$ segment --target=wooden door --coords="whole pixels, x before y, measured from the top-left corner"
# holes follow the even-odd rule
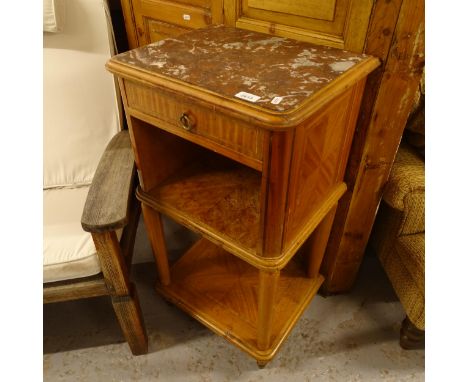
[[[359,52],[363,50],[367,28],[374,0],[224,0],[225,23],[232,26],[276,35],[344,49]]]
[[[190,30],[205,27],[212,24],[221,24],[223,20],[222,0],[121,0],[129,43],[130,49],[141,46],[169,37],[175,37]]]

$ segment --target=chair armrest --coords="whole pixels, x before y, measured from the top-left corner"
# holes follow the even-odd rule
[[[405,211],[408,200],[415,194],[419,194],[424,200],[425,186],[425,165],[423,160],[413,151],[407,145],[402,144],[398,152],[383,194],[384,201],[391,207],[400,211]]]
[[[424,161],[417,154],[403,143],[399,150],[388,181],[384,190],[383,199],[391,208],[399,212],[400,219],[398,236],[425,232],[425,170]]]
[[[134,159],[128,131],[121,131],[112,138],[101,158],[94,176],[87,198],[84,208],[81,220],[81,224],[83,229],[88,232],[102,232],[114,230],[125,227],[128,222],[130,201],[133,191],[133,179],[135,171]]]

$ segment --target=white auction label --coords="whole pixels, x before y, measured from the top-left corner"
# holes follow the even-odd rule
[[[283,97],[274,97],[271,102],[271,103],[276,105],[280,103],[283,99]]]
[[[256,95],[245,92],[242,91],[242,92],[237,93],[235,96],[241,99],[246,100],[252,102],[256,102],[262,97],[260,97]]]
[[[188,14],[183,14],[183,19],[189,21],[187,20],[191,20],[191,16]]]

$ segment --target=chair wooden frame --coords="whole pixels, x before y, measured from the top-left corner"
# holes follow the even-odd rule
[[[111,140],[102,156],[92,182],[83,211],[81,223],[84,230],[91,233],[100,263],[102,272],[93,276],[71,280],[47,283],[43,284],[43,303],[51,303],[107,295],[111,297],[112,304],[125,338],[128,343],[133,354],[136,355],[148,353],[148,340],[136,289],[129,277],[134,244],[141,208],[139,202],[135,199],[136,174],[132,150],[128,131],[121,131]],[[124,229],[119,243],[116,233],[120,229]]]

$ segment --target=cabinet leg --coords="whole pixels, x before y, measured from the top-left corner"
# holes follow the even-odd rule
[[[160,214],[150,207],[142,203],[142,209],[144,220],[154,256],[158,274],[160,281],[163,285],[170,285],[170,275],[167,252],[163,228]]]
[[[269,271],[259,270],[258,309],[258,316],[257,339],[257,345],[260,350],[266,350],[270,347],[272,326],[274,305],[277,286],[280,274],[280,271]]]
[[[265,368],[266,364],[267,366],[268,361],[263,361],[257,360],[257,365],[259,369],[261,369]]]
[[[336,210],[337,206],[336,204],[328,213],[314,231],[311,235],[306,243],[305,253],[306,253],[308,265],[308,277],[313,278],[318,276],[321,264],[323,259],[330,234]]]

